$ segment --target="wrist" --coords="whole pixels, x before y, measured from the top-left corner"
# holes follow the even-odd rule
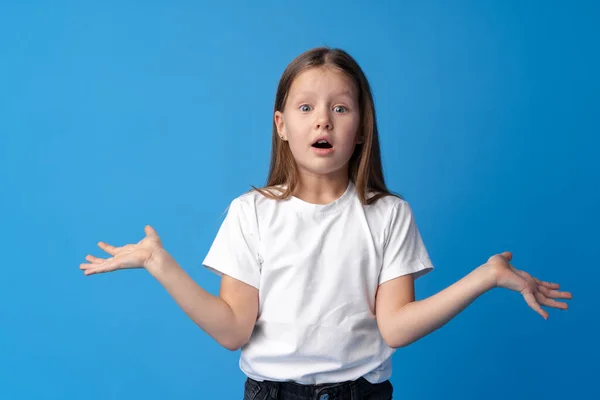
[[[479,273],[481,277],[484,286],[486,290],[490,290],[497,287],[497,274],[495,268],[491,265],[486,263],[480,266],[476,269]]]
[[[167,251],[162,248],[158,248],[153,251],[150,256],[144,264],[144,268],[153,275],[156,276],[156,274],[165,269],[169,263],[169,261],[172,257],[168,253]]]

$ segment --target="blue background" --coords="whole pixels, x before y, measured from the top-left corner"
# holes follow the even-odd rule
[[[431,1],[359,3],[309,1],[297,2],[74,2],[3,2],[0,6],[0,268],[0,399],[240,399],[245,378],[237,366],[239,354],[221,348],[182,312],[159,283],[142,269],[85,277],[78,267],[87,254],[106,256],[95,244],[101,240],[118,246],[141,240],[145,223],[155,226],[167,250],[200,285],[216,295],[220,279],[200,266],[231,200],[251,187],[265,183],[269,163],[272,110],[277,82],[286,65],[299,53],[322,44],[348,50],[365,70],[374,90],[387,184],[410,202],[436,270],[416,282],[417,298],[428,297],[461,278],[499,251],[512,250],[514,265],[544,280],[555,281],[574,294],[569,311],[551,310],[548,322],[529,309],[520,295],[500,288],[484,295],[444,327],[395,354],[393,382],[398,399],[583,399],[598,398],[598,242],[600,65],[598,53],[600,8],[596,1]]]

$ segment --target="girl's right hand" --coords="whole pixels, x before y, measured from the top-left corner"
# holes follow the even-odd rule
[[[144,229],[147,236],[136,244],[130,244],[120,247],[112,246],[103,242],[99,242],[98,246],[113,257],[105,259],[89,255],[85,257],[89,263],[84,263],[80,265],[80,269],[84,271],[85,276],[100,273],[110,272],[121,269],[145,268],[155,255],[163,249],[161,241],[157,233],[151,226],[147,225]]]

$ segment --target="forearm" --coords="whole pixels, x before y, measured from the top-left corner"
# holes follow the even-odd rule
[[[450,286],[434,295],[422,300],[408,303],[390,315],[390,321],[389,330],[391,339],[389,341],[392,347],[402,347],[414,342],[441,327],[457,315],[482,294],[494,287],[494,272],[482,266],[473,271],[463,278]]]
[[[145,267],[151,275],[157,279],[188,316],[202,329],[224,347],[235,351],[239,346],[239,339],[236,334],[241,330],[236,329],[236,319],[232,309],[224,300],[207,292],[194,281],[180,266],[171,255],[164,250]]]

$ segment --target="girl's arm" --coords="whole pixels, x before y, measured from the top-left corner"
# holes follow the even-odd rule
[[[258,289],[226,275],[222,277],[219,297],[214,296],[203,289],[183,270],[169,253],[161,250],[147,263],[146,268],[163,286],[188,316],[202,329],[228,350],[236,351],[248,341],[254,327],[258,311]]]
[[[113,257],[106,259],[90,255],[86,256],[87,263],[80,264],[80,269],[84,271],[85,276],[111,272],[124,269],[144,268],[158,280],[184,311],[196,324],[227,349],[237,350],[247,342],[254,328],[258,312],[258,289],[226,275],[222,277],[219,297],[213,296],[204,290],[184,271],[164,248],[158,234],[149,224],[144,229],[147,236],[137,243],[118,247],[99,241],[98,246]]]
[[[531,308],[547,319],[548,315],[539,304],[567,310],[567,304],[555,301],[551,298],[572,299],[571,293],[558,291],[559,285],[541,281],[522,271],[516,270],[509,262],[512,257],[510,251],[490,257],[487,263],[477,268],[463,278],[447,288],[432,296],[423,300],[415,301],[413,277],[408,275],[393,279],[379,286],[376,301],[376,311],[379,328],[384,339],[390,347],[396,348],[405,346],[438,329],[458,314],[482,294],[495,287],[503,287],[520,292]]]

